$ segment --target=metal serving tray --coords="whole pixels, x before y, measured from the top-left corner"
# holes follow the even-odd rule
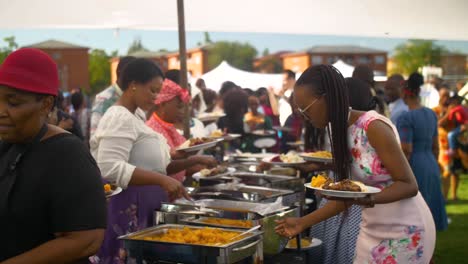
[[[295,177],[278,175],[270,175],[258,173],[238,172],[233,172],[229,173],[221,174],[216,176],[203,178],[200,179],[200,186],[210,186],[225,183],[229,183],[236,182],[252,186],[260,186],[269,188],[290,190],[296,192],[304,192],[304,179],[299,178]]]
[[[219,185],[199,187],[197,188],[189,188],[188,191],[191,197],[196,200],[203,199],[214,199],[238,201],[268,203],[275,202],[278,197],[282,197],[282,204],[285,206],[290,206],[297,202],[301,199],[300,194],[289,190],[268,188],[257,186],[253,186],[230,184],[219,184]]]
[[[155,220],[157,224],[162,223],[187,224],[201,226],[213,226],[233,229],[234,227],[230,226],[216,225],[201,222],[200,218],[211,217],[231,219],[242,220],[251,220],[253,225],[262,225],[263,237],[263,252],[267,255],[274,255],[279,253],[283,250],[289,239],[277,235],[274,229],[276,225],[275,221],[285,217],[295,217],[299,216],[299,207],[285,207],[265,215],[261,215],[253,211],[248,211],[248,206],[253,203],[226,201],[217,201],[215,205],[217,209],[205,208],[200,211],[203,214],[191,214],[201,209],[199,207],[190,205],[179,205],[163,203],[160,210],[156,212]],[[242,208],[229,208],[237,205]],[[208,213],[202,212],[206,209]],[[220,209],[221,205],[225,208]]]
[[[224,245],[204,245],[144,240],[143,237],[165,232],[170,229],[180,229],[185,227],[185,225],[171,224],[167,224],[149,228],[119,237],[120,240],[123,240],[124,246],[130,256],[137,259],[151,261],[155,260],[182,263],[234,263],[239,261],[248,257],[255,257],[256,262],[263,260],[262,246],[262,231],[256,231],[252,232],[241,239]],[[224,231],[230,231],[240,233],[243,230],[234,229],[218,228]],[[199,226],[188,226],[192,229],[199,229],[204,228]]]

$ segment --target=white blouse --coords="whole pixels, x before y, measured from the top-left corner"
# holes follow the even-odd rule
[[[90,141],[91,153],[96,160],[101,172],[103,178],[123,188],[127,187],[129,182],[136,167],[146,170],[166,174],[166,169],[171,160],[170,155],[170,149],[165,138],[151,129],[140,119],[123,106],[112,106],[106,112],[100,121],[97,129]]]

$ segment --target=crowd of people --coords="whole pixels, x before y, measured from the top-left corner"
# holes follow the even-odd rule
[[[285,69],[282,88],[278,90],[268,87],[241,87],[230,81],[224,82],[218,93],[208,88],[201,78],[189,90],[181,87],[179,70],[171,70],[165,73],[153,62],[144,58],[122,57],[116,70],[117,82],[96,95],[91,104],[79,89],[64,97],[58,89],[58,75],[55,63],[40,50],[25,48],[12,53],[0,68],[0,224],[6,227],[7,240],[19,241],[1,247],[0,263],[23,263],[27,260],[71,262],[124,263],[130,259],[117,237],[151,226],[153,213],[164,202],[184,197],[190,199],[184,187],[195,173],[204,168],[215,167],[229,151],[262,152],[255,142],[260,136],[253,132],[262,131],[275,140],[276,144],[268,147],[268,151],[284,153],[302,148],[306,151],[329,150],[333,155],[333,164],[310,163],[297,167],[304,177],[310,177],[319,171],[325,171],[336,180],[352,178],[382,189],[381,193],[354,200],[338,200],[324,196],[316,210],[300,218],[287,218],[279,221],[276,230],[281,235],[291,237],[310,228],[311,236],[320,238],[324,243],[321,254],[324,263],[395,263],[429,263],[435,246],[435,231],[448,229],[448,221],[445,206],[450,190],[455,201],[460,175],[468,166],[468,114],[465,107],[465,85],[460,82],[454,90],[440,79],[432,79],[427,83],[419,73],[412,73],[407,79],[397,74],[390,76],[381,91],[375,84],[372,68],[357,66],[352,78],[345,78],[333,66],[321,65],[308,68],[297,80],[294,72]],[[176,149],[188,139],[183,136],[184,110],[190,106],[190,137],[207,137],[217,130],[230,134],[239,134],[241,138],[222,146],[220,155],[189,155]],[[102,183],[110,182],[124,189],[122,193],[106,201],[102,189]],[[197,117],[209,113],[224,113],[219,119],[202,122]],[[434,90],[438,92],[438,105],[434,105]]]

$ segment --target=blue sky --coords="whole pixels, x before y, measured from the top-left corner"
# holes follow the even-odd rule
[[[112,30],[66,29],[68,30],[49,29],[45,30],[0,30],[0,39],[11,36],[15,36],[20,46],[32,44],[49,39],[55,39],[89,47],[94,48],[104,49],[109,52],[118,50],[120,55],[125,55],[131,42],[136,38],[140,38],[144,46],[152,50],[166,49],[170,50],[174,50],[178,49],[178,32],[172,31],[120,30],[116,35],[116,31]],[[306,35],[280,34],[248,33],[238,33],[210,32],[210,36],[213,41],[225,40],[232,41],[248,42],[255,46],[260,54],[266,47],[271,52],[282,50],[290,50],[294,51],[301,50],[316,45],[357,45],[385,50],[390,52],[399,44],[405,41],[405,39],[383,38],[353,37]],[[468,41],[438,41],[438,43],[448,48],[449,50],[461,52],[468,54]],[[198,42],[203,41],[204,36],[203,32],[187,32],[187,48],[196,46]],[[0,42],[0,46],[4,46],[4,42]]]

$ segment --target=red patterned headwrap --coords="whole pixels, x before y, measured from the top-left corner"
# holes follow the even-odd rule
[[[169,101],[178,96],[184,103],[188,103],[190,100],[190,95],[188,91],[189,90],[184,89],[180,86],[174,82],[166,78],[163,83],[162,88],[156,99],[154,103],[157,105]]]

